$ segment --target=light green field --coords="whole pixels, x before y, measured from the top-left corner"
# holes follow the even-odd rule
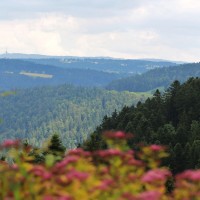
[[[46,74],[34,73],[22,71],[18,74],[29,76],[32,77],[46,78],[53,78],[53,75],[49,74]]]

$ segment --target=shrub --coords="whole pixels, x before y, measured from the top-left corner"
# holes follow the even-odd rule
[[[144,146],[140,146],[140,151],[135,152],[127,147],[126,140],[132,136],[121,132],[108,132],[104,134],[107,139],[108,149],[91,152],[85,151],[80,148],[68,151],[61,161],[57,161],[52,154],[47,154],[43,164],[37,164],[31,161],[34,159],[31,155],[32,148],[17,141],[8,140],[3,142],[0,146],[1,151],[7,152],[5,161],[0,161],[0,199],[11,200],[31,200],[35,199],[42,200],[131,200],[162,200],[175,199],[179,200],[200,199],[200,170],[195,171],[189,170],[182,173],[175,177],[175,188],[170,194],[166,187],[166,182],[172,179],[172,175],[168,168],[164,167],[160,167],[160,160],[167,156],[164,147],[158,145]]]

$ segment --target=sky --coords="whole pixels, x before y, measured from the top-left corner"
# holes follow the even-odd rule
[[[21,53],[51,55],[76,56],[100,56],[122,58],[152,58],[194,62],[200,62],[200,0],[1,0],[0,5],[0,54],[5,52],[7,48],[9,53]]]

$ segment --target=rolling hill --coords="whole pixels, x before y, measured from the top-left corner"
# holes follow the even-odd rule
[[[13,59],[0,59],[0,90],[9,90],[19,88],[28,88],[37,86],[52,85],[57,85],[66,83],[71,84],[82,86],[87,86],[94,87],[92,86],[102,87],[112,81],[122,77],[121,75],[114,73],[109,73],[88,69],[67,68],[67,69],[62,68],[46,64],[46,65],[35,63],[28,61]]]
[[[125,59],[103,58],[92,58],[68,57],[64,57],[59,59],[57,58],[35,59],[27,59],[29,60],[36,63],[48,65],[52,65],[64,68],[90,69],[110,73],[122,74],[125,76],[129,76],[135,74],[140,74],[152,69],[167,66],[165,67],[177,65],[174,63],[167,61],[157,61],[141,60]]]
[[[107,57],[86,57],[64,56],[52,56],[32,54],[9,53],[5,53],[7,54],[0,54],[0,59],[6,58],[9,59],[14,59],[30,61],[38,64],[51,65],[64,68],[88,69],[92,69],[94,70],[107,72],[130,74],[128,75],[134,74],[143,73],[149,70],[150,69],[162,67],[167,66],[174,66],[177,64],[183,63],[181,62],[172,61],[157,59],[123,59]]]
[[[185,81],[191,77],[199,77],[200,75],[200,63],[192,63],[190,64],[185,64],[177,66],[171,67],[166,67],[153,69],[142,74],[120,79],[121,80],[115,80],[106,86],[106,89],[113,90],[122,91],[126,91],[143,92],[155,89],[156,88],[163,87],[165,88],[169,86],[173,81],[178,80],[181,82]]]

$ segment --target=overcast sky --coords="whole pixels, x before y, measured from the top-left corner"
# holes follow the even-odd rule
[[[9,52],[31,53],[51,55],[97,56],[105,56],[123,58],[159,58],[180,61],[200,61],[200,0],[0,0],[0,53],[4,53],[7,48]]]

